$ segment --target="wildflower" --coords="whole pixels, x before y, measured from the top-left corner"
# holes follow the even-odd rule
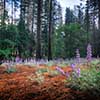
[[[63,75],[65,75],[65,73],[60,67],[56,67],[57,72],[58,71]]]
[[[71,75],[67,72],[66,71],[65,76],[69,78],[70,76]]]
[[[80,71],[81,71],[79,67],[76,71],[77,74],[79,78],[80,76]]]
[[[90,44],[88,44],[87,49],[87,61],[90,62],[92,58],[92,49]]]
[[[80,63],[80,56],[79,49],[76,49],[76,57],[77,63]]]
[[[74,65],[76,64],[71,64],[71,68],[74,70],[76,66]]]
[[[15,62],[18,63],[20,60],[19,56],[18,56],[15,58]]]

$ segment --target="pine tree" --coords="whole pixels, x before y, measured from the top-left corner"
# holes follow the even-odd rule
[[[38,0],[37,3],[38,4],[37,11],[37,39],[36,52],[36,60],[40,60],[41,58],[41,18],[42,4],[42,0]]]
[[[85,18],[85,22],[84,25],[85,23],[85,27],[87,34],[87,43],[85,44],[88,44],[90,39],[89,37],[90,25],[90,18],[89,9],[90,11],[89,1],[87,0],[86,3]]]
[[[49,26],[48,39],[48,60],[52,60],[52,54],[51,41],[52,28],[52,0],[50,0],[49,3],[50,3],[49,6]]]

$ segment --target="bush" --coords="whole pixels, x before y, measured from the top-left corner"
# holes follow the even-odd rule
[[[70,84],[66,85],[74,89],[78,90],[82,90],[82,91],[94,89],[99,90],[100,88],[100,71],[95,68],[97,67],[93,67],[86,69],[82,69],[80,72],[80,76],[77,76],[76,72],[74,71],[73,71],[71,76],[69,77],[67,81],[67,82]]]
[[[9,73],[13,73],[17,71],[16,68],[10,67],[12,68],[7,69],[6,72]]]

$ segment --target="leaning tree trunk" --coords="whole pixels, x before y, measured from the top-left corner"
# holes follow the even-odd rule
[[[37,14],[38,12],[37,17],[37,39],[36,52],[36,60],[40,60],[41,58],[41,18],[42,4],[42,0],[38,0],[37,3],[38,1],[38,5],[37,12],[38,10]]]
[[[49,1],[50,4],[48,5],[50,5],[49,10],[49,27],[48,40],[48,60],[52,60],[52,56],[51,45],[51,40],[52,28],[52,0]]]

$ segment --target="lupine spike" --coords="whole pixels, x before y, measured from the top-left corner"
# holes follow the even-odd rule
[[[76,66],[74,65],[76,64],[71,64],[71,68],[74,70]]]
[[[69,78],[70,76],[71,75],[67,72],[66,71],[65,76]]]
[[[87,61],[90,62],[91,62],[92,58],[92,48],[90,44],[88,44],[87,49]]]
[[[65,73],[60,67],[56,67],[57,72],[58,71],[63,75],[65,75]]]
[[[80,56],[79,49],[76,49],[76,57],[77,63],[80,63]]]
[[[81,71],[79,67],[76,72],[78,76],[79,78],[80,76],[80,71]]]

